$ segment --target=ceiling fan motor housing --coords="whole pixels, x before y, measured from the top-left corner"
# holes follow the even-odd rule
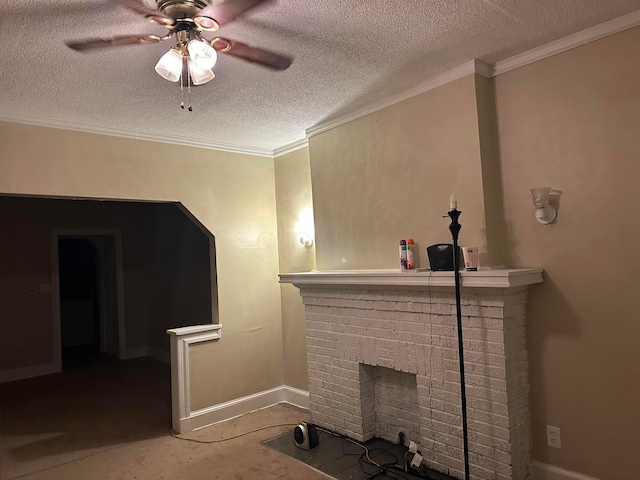
[[[220,37],[210,39],[202,35],[202,32],[214,32],[221,26],[231,23],[246,12],[264,3],[269,0],[212,0],[153,0],[158,8],[151,7],[152,0],[110,0],[136,13],[151,22],[165,27],[168,31],[164,36],[150,34],[120,35],[107,38],[90,38],[65,42],[68,47],[77,52],[88,52],[108,48],[161,42],[175,38],[175,45],[169,52],[181,51],[183,57],[189,55],[188,46],[190,42],[197,41],[192,49],[215,50],[198,56],[207,59],[198,63],[205,65],[209,64],[215,55],[215,51],[278,71],[286,70],[292,64],[292,58],[275,52]],[[176,77],[173,72],[170,77]]]
[[[193,18],[196,14],[211,2],[208,0],[156,0],[157,6],[160,11],[167,16],[172,18],[175,20],[187,18]]]

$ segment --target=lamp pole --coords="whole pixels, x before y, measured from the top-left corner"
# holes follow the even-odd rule
[[[453,262],[455,285],[455,289],[457,316],[458,348],[459,352],[459,363],[461,394],[461,400],[463,431],[464,467],[465,469],[465,480],[469,480],[470,476],[469,469],[468,427],[467,420],[466,394],[464,366],[463,341],[462,330],[462,319],[460,295],[459,255],[458,244],[458,237],[461,226],[458,220],[461,213],[452,202],[452,209],[447,213],[451,219],[451,223],[449,227],[453,240]]]

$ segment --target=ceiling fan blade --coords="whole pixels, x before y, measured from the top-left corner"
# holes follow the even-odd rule
[[[124,7],[129,9],[145,17],[151,22],[161,25],[167,26],[168,25],[172,25],[175,21],[171,18],[166,16],[158,10],[150,8],[141,0],[112,0]]]
[[[158,43],[163,40],[163,38],[155,35],[128,35],[126,36],[120,36],[109,38],[94,38],[75,41],[66,41],[65,44],[70,48],[76,51],[82,52],[96,49],[122,46],[140,44]]]
[[[288,68],[293,62],[292,58],[269,51],[247,45],[243,43],[221,38],[216,38],[211,41],[213,48],[220,52],[240,58],[250,62],[259,64],[272,69],[282,71]]]
[[[237,17],[243,13],[269,0],[227,0],[222,3],[210,4],[201,10],[194,18],[197,25],[206,30],[217,30],[218,26],[222,26],[231,22]]]

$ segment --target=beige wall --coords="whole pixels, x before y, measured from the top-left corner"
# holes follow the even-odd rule
[[[482,173],[475,76],[469,76],[378,111],[310,138],[310,156],[317,243],[317,264],[319,269],[399,268],[398,247],[400,239],[413,238],[417,243],[418,266],[429,267],[425,247],[437,243],[451,243],[448,219],[441,218],[449,209],[449,195],[455,193],[458,198],[458,208],[462,211],[460,245],[481,247],[483,265],[488,264]]]
[[[493,82],[489,79],[480,75],[475,75],[476,103],[478,117],[478,134],[480,143],[482,179],[482,189],[485,212],[485,233],[487,245],[487,258],[480,264],[495,266],[505,265],[504,244],[504,210],[501,180],[501,168],[498,149],[498,137]]]
[[[148,347],[169,353],[169,340],[166,329],[209,323],[213,321],[211,296],[218,294],[212,288],[209,259],[209,237],[203,232],[174,204],[161,204],[150,210],[148,216],[150,242],[147,246],[149,259],[149,285],[147,298],[148,312]]]
[[[315,269],[315,244],[309,247],[301,245],[297,235],[299,227],[309,230],[308,234],[313,234],[313,211],[308,147],[275,158],[276,203],[277,209],[279,257],[280,273],[308,271]],[[281,292],[284,356],[284,380],[286,385],[306,390],[308,388],[305,319],[303,305],[297,288],[290,284],[282,284]]]
[[[51,259],[49,233],[36,218],[26,222],[21,219],[22,215],[12,207],[12,202],[0,197],[0,224],[2,228],[0,235],[0,324],[2,331],[0,338],[0,371],[11,370],[35,365],[52,364],[54,356],[53,348],[52,305],[50,295],[40,293],[40,284],[51,283]],[[47,319],[34,329],[34,319]]]
[[[490,251],[484,262],[521,267],[538,265],[545,269],[545,284],[531,288],[528,325],[534,454],[537,460],[606,480],[635,478],[640,470],[640,416],[640,324],[631,297],[640,291],[640,259],[633,251],[640,229],[632,211],[640,202],[640,29],[633,29],[488,80],[470,76],[379,111],[309,139],[319,269],[395,267],[397,263],[397,240],[411,236],[420,240],[421,264],[427,267],[424,246],[449,239],[446,220],[439,218],[447,209],[448,193],[457,192],[462,216],[461,244],[478,243]],[[546,185],[562,190],[558,221],[549,227],[537,224],[528,188]],[[546,448],[545,424],[561,426],[562,450]],[[410,216],[401,214],[401,200],[409,208]]]
[[[222,338],[202,361],[206,372],[217,371],[214,382],[210,373],[204,378],[192,378],[194,384],[202,386],[202,397],[211,405],[282,384],[282,341],[280,296],[277,282],[278,264],[273,161],[266,158],[158,143],[0,122],[0,140],[2,147],[0,162],[0,193],[71,196],[77,197],[179,201],[215,236],[220,324],[224,325]]]
[[[491,264],[502,263],[501,252],[511,266],[542,266],[546,272],[546,283],[531,290],[528,333],[532,389],[534,453],[537,460],[604,479],[632,479],[639,468],[637,457],[640,402],[637,316],[632,308],[631,295],[640,290],[637,260],[630,249],[640,232],[630,211],[638,203],[640,108],[639,36],[638,29],[611,37],[498,77],[494,82],[476,76],[474,100],[469,83],[471,77],[312,138],[310,151],[320,268],[368,268],[396,266],[396,240],[401,237],[429,238],[421,247],[421,255],[426,244],[449,240],[438,219],[452,190],[458,194],[463,215],[462,243],[471,228],[478,239],[497,245]],[[535,222],[528,187],[547,184],[563,190],[558,223],[547,228]],[[460,178],[431,163],[452,166],[451,157],[462,162],[464,148],[483,172]],[[545,423],[562,427],[563,450],[546,448]],[[414,218],[403,222],[397,214],[397,198],[407,197]],[[292,240],[284,231],[286,205],[278,203],[280,242]],[[483,215],[476,198],[482,198],[490,215],[476,223],[467,218]],[[309,268],[287,268],[285,248],[280,245],[281,271],[305,270]],[[283,323],[287,322],[286,306],[294,306],[283,289]],[[495,137],[494,101],[497,105],[499,137]],[[278,184],[279,165],[276,161],[277,193],[288,188]],[[477,109],[478,125],[472,124],[473,109]],[[465,163],[456,163],[452,170],[463,169]]]
[[[542,266],[545,270],[545,284],[531,289],[528,325],[534,452],[535,459],[605,480],[638,478],[640,470],[640,315],[633,300],[640,290],[640,257],[635,252],[640,234],[637,210],[640,200],[640,31],[638,27],[496,77],[495,82],[507,230],[508,257],[515,266]],[[557,223],[547,227],[536,222],[528,188],[547,185],[561,190]],[[545,423],[561,427],[562,450],[546,448]]]

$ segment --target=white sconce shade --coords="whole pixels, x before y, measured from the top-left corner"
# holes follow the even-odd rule
[[[217,52],[212,46],[199,40],[190,40],[187,48],[189,53],[190,58],[193,62],[196,68],[203,70],[208,70],[213,68],[217,60]]]
[[[172,48],[161,57],[155,67],[156,72],[165,79],[173,82],[177,82],[181,76],[182,68],[183,53],[179,50],[175,48]]]
[[[190,57],[189,64],[189,71],[191,80],[194,85],[201,85],[208,82],[214,78],[215,78],[215,74],[210,68],[205,70],[200,69],[195,66],[193,62]]]
[[[298,221],[295,226],[295,230],[300,244],[306,247],[310,247],[313,243],[315,232],[313,216],[313,212],[311,208],[306,208],[300,211]]]
[[[297,236],[298,234],[299,241],[303,246],[308,247],[309,247],[313,244],[313,240],[310,235],[306,232],[298,232]]]
[[[549,196],[551,192],[551,187],[538,187],[530,189],[534,205],[536,208],[535,216],[538,222],[545,224],[550,224],[556,219],[557,213],[555,208],[549,204]]]

